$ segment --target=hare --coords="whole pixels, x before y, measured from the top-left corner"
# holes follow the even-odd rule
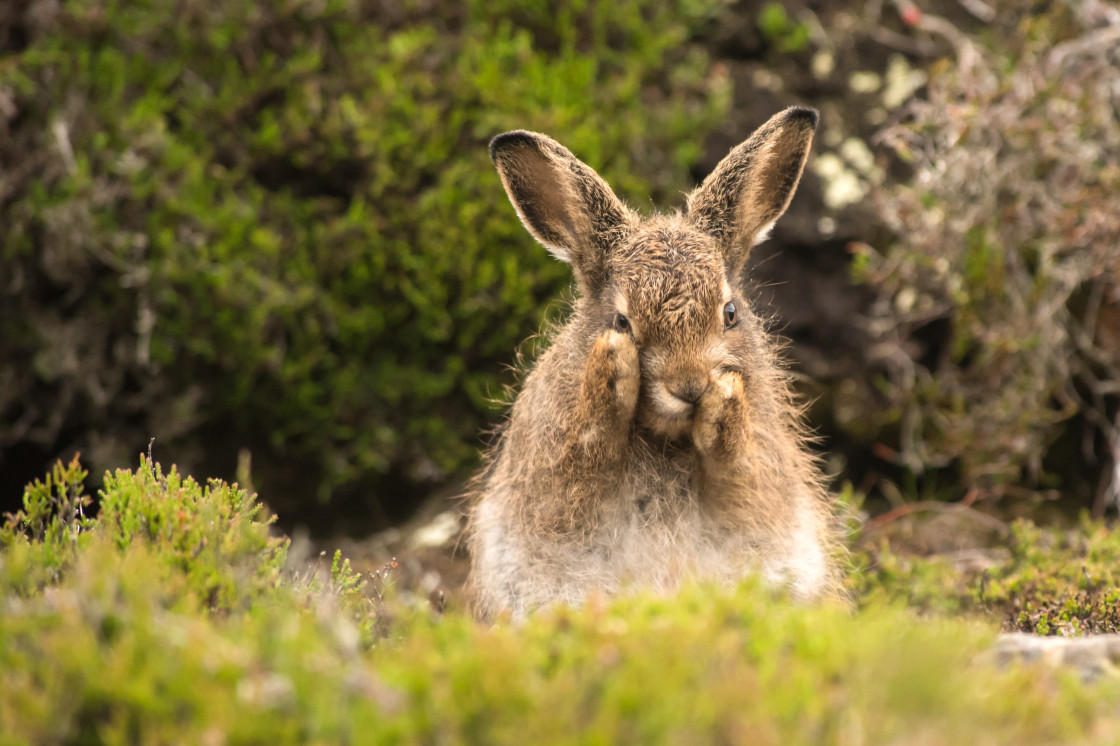
[[[721,161],[711,175],[689,195],[684,213],[643,217],[626,207],[597,173],[548,136],[517,130],[494,137],[489,152],[513,205],[528,231],[556,257],[572,265],[579,293],[572,314],[531,369],[477,484],[468,537],[472,565],[468,586],[481,619],[508,612],[515,620],[553,602],[578,603],[590,592],[613,594],[631,587],[670,592],[688,578],[731,583],[754,571],[804,601],[837,593],[833,510],[772,340],[743,295],[742,272],[750,248],[762,240],[790,202],[806,162],[818,116],[814,109],[794,107],[775,115]]]

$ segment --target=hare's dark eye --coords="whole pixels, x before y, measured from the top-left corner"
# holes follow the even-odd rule
[[[629,333],[631,329],[630,322],[625,316],[620,313],[615,313],[613,320],[613,329],[621,333]]]
[[[725,328],[730,328],[734,326],[737,320],[737,314],[735,304],[732,302],[728,302],[723,309],[723,316]]]

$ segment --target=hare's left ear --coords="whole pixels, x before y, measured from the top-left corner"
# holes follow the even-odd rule
[[[817,110],[801,107],[792,107],[774,116],[726,156],[709,176],[688,197],[687,215],[695,226],[716,238],[721,247],[729,276],[737,276],[752,246],[763,240],[776,220],[785,212],[791,200],[805,165],[818,119]]]
[[[529,232],[556,257],[573,265],[578,283],[585,292],[596,293],[605,284],[609,256],[632,225],[634,217],[599,175],[556,141],[542,134],[519,130],[498,135],[490,143],[490,154],[511,202]]]

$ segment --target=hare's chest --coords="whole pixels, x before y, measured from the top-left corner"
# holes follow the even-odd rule
[[[606,524],[614,527],[602,536],[605,572],[623,585],[632,583],[670,591],[689,578],[716,580],[741,573],[744,547],[738,539],[721,530],[702,507],[689,474],[661,471],[659,479],[647,478],[628,481],[615,505],[618,514]]]

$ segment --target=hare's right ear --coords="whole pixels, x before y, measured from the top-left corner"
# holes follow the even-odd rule
[[[695,225],[715,238],[721,247],[729,276],[737,276],[752,246],[765,238],[770,228],[787,209],[806,163],[818,119],[816,110],[803,107],[792,107],[775,115],[727,155],[707,178],[688,198],[688,215]]]
[[[508,195],[522,222],[532,235],[559,259],[572,264],[579,281],[591,290],[597,289],[606,277],[606,261],[613,249],[632,225],[633,215],[594,170],[578,160],[571,152],[547,136],[522,130],[500,134],[491,141],[489,151]]]

